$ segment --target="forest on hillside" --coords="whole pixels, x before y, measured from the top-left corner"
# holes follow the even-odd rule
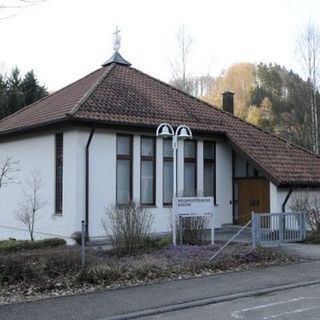
[[[28,71],[23,75],[17,67],[14,67],[9,74],[4,73],[0,73],[0,119],[1,119],[42,98],[48,95],[48,92],[45,86],[40,85],[35,74],[33,70]]]
[[[175,59],[171,61],[172,76],[170,80],[170,84],[188,93],[221,108],[222,99],[221,95],[223,91],[229,90],[235,93],[235,115],[244,120],[263,129],[276,134],[316,153],[320,154],[319,116],[320,112],[320,27],[311,21],[297,34],[296,47],[296,53],[297,59],[303,70],[303,76],[276,63],[262,63],[254,64],[249,62],[237,63],[230,66],[217,77],[213,77],[208,74],[199,76],[192,75],[192,66],[189,61],[189,57],[193,40],[183,24],[178,31],[176,42],[177,46]]]
[[[231,66],[217,78],[211,78],[210,90],[204,95],[199,95],[200,98],[216,106],[221,107],[221,92],[227,89],[235,92],[235,115],[246,121],[266,130],[277,134],[295,143],[312,150],[312,132],[310,106],[310,83],[304,80],[297,74],[277,64],[267,64],[261,63],[257,65],[250,63],[238,63]],[[319,91],[316,91],[316,100],[317,108],[320,108],[320,98]]]

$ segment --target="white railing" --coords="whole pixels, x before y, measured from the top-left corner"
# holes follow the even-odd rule
[[[303,213],[256,213],[252,212],[252,239],[253,247],[260,246],[273,246],[278,245],[285,242],[295,242],[304,240],[306,236],[305,218]]]

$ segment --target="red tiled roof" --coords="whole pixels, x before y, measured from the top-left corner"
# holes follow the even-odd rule
[[[277,185],[320,185],[320,158],[309,152],[284,140],[247,123],[221,110],[184,93],[131,67],[115,64],[111,64],[96,71],[63,89],[27,107],[0,121],[0,137],[11,132],[24,130],[54,122],[70,119],[82,121],[97,121],[108,124],[147,127],[155,127],[162,122],[168,122],[175,126],[183,123],[189,125],[193,130],[210,134],[224,134],[230,140],[234,147],[247,155],[254,163],[260,169]]]

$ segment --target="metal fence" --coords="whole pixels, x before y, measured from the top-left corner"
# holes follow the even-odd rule
[[[275,246],[285,242],[295,242],[304,240],[306,236],[306,229],[305,218],[303,213],[256,213],[252,212],[252,237],[253,247],[260,246],[264,247],[269,246]]]

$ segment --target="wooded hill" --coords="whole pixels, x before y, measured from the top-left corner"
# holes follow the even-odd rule
[[[265,64],[261,63],[257,65],[250,63],[238,63],[233,65],[218,77],[212,80],[214,82],[209,85],[213,88],[206,96],[199,97],[217,106],[221,106],[221,92],[226,89],[235,92],[235,114],[241,118],[264,129],[277,134],[292,141],[308,149],[312,150],[312,135],[310,97],[312,90],[310,90],[310,83],[303,80],[299,75],[276,64]],[[316,96],[317,108],[320,109],[320,99],[319,92],[316,90]]]

